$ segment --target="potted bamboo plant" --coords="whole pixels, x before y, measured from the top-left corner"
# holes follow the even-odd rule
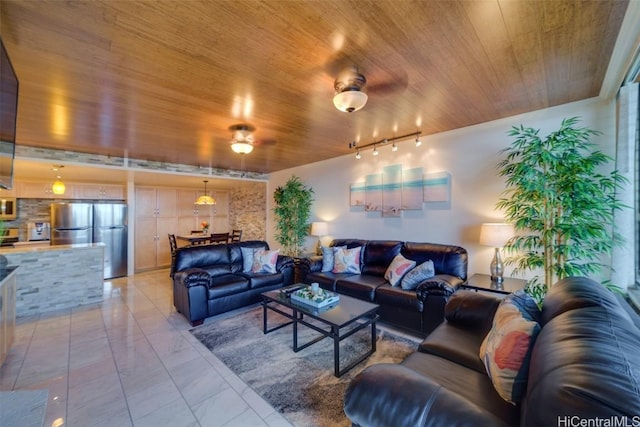
[[[276,217],[276,233],[275,238],[282,246],[284,255],[297,256],[301,254],[303,250],[303,244],[309,228],[308,221],[310,215],[313,199],[313,189],[304,185],[300,178],[294,175],[282,186],[277,187],[274,193],[275,208],[273,209]]]
[[[514,225],[517,234],[504,247],[510,255],[506,260],[506,264],[516,266],[514,273],[543,270],[544,280],[536,276],[531,282],[530,292],[540,299],[556,281],[568,276],[587,276],[608,267],[602,264],[601,256],[610,254],[612,249],[622,238],[613,227],[614,212],[623,208],[623,204],[616,200],[616,192],[626,181],[617,171],[603,172],[612,158],[595,149],[590,139],[601,132],[578,126],[579,118],[573,117],[562,121],[560,129],[543,138],[539,137],[539,130],[522,126],[512,128],[507,134],[515,139],[509,147],[501,152],[507,157],[498,164],[499,175],[506,178],[507,187],[496,207],[504,211],[507,221]]]

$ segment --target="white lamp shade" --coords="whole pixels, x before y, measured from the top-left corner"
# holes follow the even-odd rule
[[[514,236],[514,229],[512,224],[504,223],[485,223],[481,225],[480,238],[480,244],[493,247],[502,247],[506,244],[508,240]]]
[[[315,236],[324,236],[328,235],[328,224],[325,222],[313,222],[311,226],[311,228],[310,235]]]
[[[366,103],[368,98],[366,94],[358,90],[347,90],[336,94],[333,99],[333,103],[338,110],[345,112],[352,112],[357,111],[363,108]]]

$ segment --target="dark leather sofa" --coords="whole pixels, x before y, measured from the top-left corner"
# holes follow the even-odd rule
[[[491,321],[499,301],[496,296],[468,291],[460,291],[451,298],[446,308],[446,321],[424,340],[419,349],[400,364],[380,364],[371,366],[354,378],[345,392],[344,411],[355,426],[367,427],[430,426],[518,426],[637,425],[640,421],[640,333],[638,316],[625,302],[598,283],[586,278],[569,278],[556,283],[548,293],[543,306],[540,332],[534,344],[529,367],[526,394],[518,407],[506,402],[499,397],[478,356],[481,342],[491,327]],[[594,419],[626,421],[622,424],[594,424]]]
[[[336,239],[329,246],[345,246],[349,249],[361,246],[361,274],[322,272],[322,256],[315,256],[303,259],[300,264],[302,279],[307,284],[317,282],[322,288],[379,304],[379,314],[382,320],[426,335],[444,320],[444,307],[447,300],[467,279],[468,256],[466,250],[458,246],[385,240]],[[435,268],[435,277],[425,280],[414,290],[405,290],[399,287],[391,286],[384,276],[394,257],[399,254],[420,264],[428,260],[432,260]]]
[[[182,313],[193,326],[199,325],[208,317],[261,301],[260,293],[292,284],[294,275],[294,262],[291,257],[278,255],[275,273],[261,273],[243,272],[243,256],[241,248],[259,248],[270,249],[266,241],[243,241],[237,243],[210,245],[198,245],[179,248],[175,254],[175,273],[173,277],[173,287],[174,305],[178,312]]]

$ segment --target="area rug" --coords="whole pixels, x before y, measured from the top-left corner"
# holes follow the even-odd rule
[[[347,386],[353,377],[367,366],[379,363],[398,363],[417,349],[420,339],[400,335],[378,327],[377,352],[338,379],[334,375],[333,340],[326,338],[297,353],[292,351],[292,326],[288,326],[264,335],[262,331],[262,307],[256,307],[226,318],[218,319],[190,330],[192,334],[250,387],[293,424],[298,427],[351,426],[343,411],[343,397]],[[365,328],[340,343],[341,368],[365,352],[370,346],[370,328]],[[304,326],[299,326],[299,346],[316,337],[318,333]],[[289,320],[269,310],[269,328],[284,323]]]

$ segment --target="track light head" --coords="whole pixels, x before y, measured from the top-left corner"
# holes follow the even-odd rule
[[[358,150],[355,157],[357,158],[355,159],[360,159],[361,157],[360,151]]]
[[[392,150],[394,152],[398,150],[398,148],[396,144],[395,145],[395,141],[392,145],[391,151]]]
[[[374,147],[372,154],[375,156],[377,156],[379,153],[377,149],[377,147]]]
[[[415,146],[418,147],[422,145],[422,143],[419,137],[420,136],[417,136],[415,142]]]

